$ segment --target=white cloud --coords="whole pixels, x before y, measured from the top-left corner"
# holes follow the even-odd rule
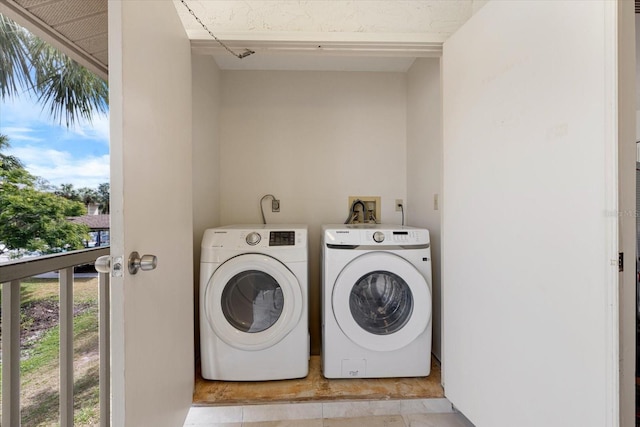
[[[109,143],[109,116],[105,114],[99,114],[101,115],[96,115],[91,123],[87,121],[82,121],[78,123],[69,130],[84,138],[89,139],[102,141],[108,145]]]
[[[35,130],[34,129],[27,127],[4,127],[2,128],[3,132],[20,133],[27,133],[32,132]]]
[[[103,154],[109,148],[109,114],[97,114],[91,123],[81,120],[70,128],[56,124],[34,99],[27,94],[18,98],[0,101],[0,133],[8,136],[11,146],[6,152],[19,158],[24,164],[28,171],[34,175],[45,179],[55,186],[70,183],[77,188],[85,187],[96,188],[100,183],[109,182],[109,154]]]
[[[109,155],[97,156],[86,156],[82,158],[74,158],[70,153],[51,149],[42,149],[31,145],[10,150],[12,154],[16,156],[22,160],[27,170],[35,176],[44,177],[53,185],[58,186],[62,184],[71,183],[76,188],[88,187],[97,188],[99,184],[109,182],[109,172],[110,168]]]
[[[42,141],[42,139],[30,138],[28,134],[41,127],[58,127],[62,129],[66,129],[65,125],[60,125],[50,117],[48,111],[43,111],[39,103],[28,95],[23,97],[0,101],[0,133],[7,135],[14,141]],[[68,128],[69,138],[80,136],[86,139],[97,140],[109,146],[109,115],[96,113],[91,123],[81,118],[72,126]]]
[[[0,133],[8,136],[10,141],[19,141],[38,142],[42,141],[42,138],[29,135],[34,133],[35,129],[27,127],[0,127]]]
[[[0,116],[2,124],[5,125],[9,124],[12,126],[21,125],[25,123],[34,124],[52,124],[47,119],[46,113],[44,113],[39,105],[27,93],[19,98],[9,99],[5,99],[0,102]]]

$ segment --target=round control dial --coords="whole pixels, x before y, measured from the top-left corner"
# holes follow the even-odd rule
[[[260,234],[256,232],[252,232],[247,235],[246,240],[247,244],[251,245],[252,246],[257,244],[260,242],[261,238]]]
[[[385,237],[384,233],[379,231],[378,231],[373,234],[373,240],[378,243],[380,243],[384,241]]]

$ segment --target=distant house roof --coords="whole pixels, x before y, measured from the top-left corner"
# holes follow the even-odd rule
[[[87,225],[92,231],[101,230],[109,230],[110,226],[110,216],[107,214],[100,214],[98,215],[86,215],[74,217],[69,217],[67,218],[70,222]]]

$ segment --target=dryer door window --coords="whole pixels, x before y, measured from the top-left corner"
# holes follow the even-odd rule
[[[282,312],[284,304],[284,299],[282,289],[276,280],[270,275],[264,272],[256,270],[248,270],[235,275],[227,284],[223,292],[221,301],[223,314],[229,323],[242,332],[255,333],[264,331],[276,323]]]
[[[267,255],[245,254],[231,258],[217,268],[207,284],[204,293],[203,309],[208,323],[218,338],[233,347],[244,350],[262,350],[277,344],[300,322],[305,301],[301,285],[295,275],[283,263]]]
[[[378,335],[386,335],[394,333],[403,328],[410,318],[413,310],[413,297],[410,288],[404,279],[396,274],[386,271],[374,271],[361,277],[352,288],[349,300],[350,310],[355,321],[366,331]]]
[[[400,256],[386,252],[370,252],[354,258],[342,269],[333,285],[332,298],[332,307],[336,322],[346,337],[363,348],[378,351],[392,351],[402,348],[414,341],[425,329],[431,320],[432,301],[430,287],[425,278],[413,265]]]

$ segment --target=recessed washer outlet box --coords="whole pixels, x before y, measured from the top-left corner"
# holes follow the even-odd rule
[[[358,205],[355,206],[355,211],[358,212],[358,217],[352,223],[381,223],[381,196],[349,196],[348,205],[349,214],[351,214],[351,207],[355,200],[360,200],[364,203],[366,208],[364,214],[364,219],[362,216],[361,207]]]

